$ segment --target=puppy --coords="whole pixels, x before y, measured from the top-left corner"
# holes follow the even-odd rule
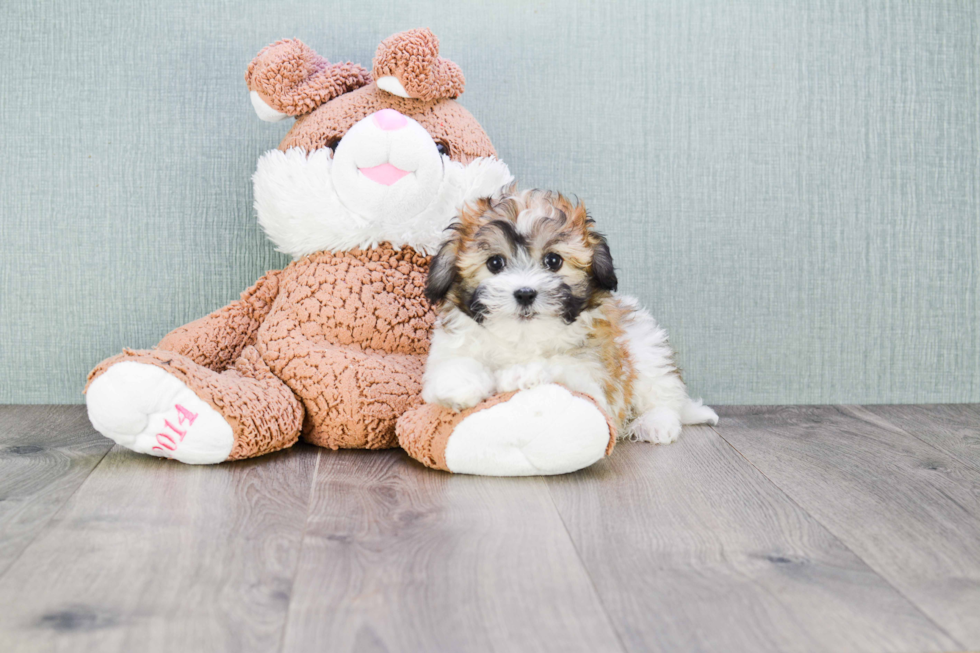
[[[554,382],[592,397],[610,416],[620,437],[666,444],[677,439],[683,424],[718,423],[715,411],[689,398],[663,329],[634,299],[616,293],[617,280],[608,244],[596,231],[582,203],[573,204],[559,194],[537,190],[515,192],[512,186],[502,196],[482,199],[466,206],[430,265],[426,294],[439,313],[423,380],[423,399],[458,411],[473,406],[492,395]]]

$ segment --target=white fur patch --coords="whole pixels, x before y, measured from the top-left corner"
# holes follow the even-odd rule
[[[120,445],[138,453],[174,459],[188,464],[211,464],[226,461],[234,444],[233,430],[223,417],[178,379],[157,366],[125,360],[112,366],[92,383],[86,395],[89,418],[96,430]]]
[[[289,117],[289,115],[276,110],[263,101],[256,91],[250,91],[250,101],[258,117],[262,120],[268,122],[278,122]]]
[[[607,403],[603,385],[607,372],[596,350],[589,346],[589,334],[598,309],[586,310],[570,325],[557,318],[540,317],[527,322],[508,318],[488,319],[481,325],[455,308],[439,318],[433,333],[423,381],[423,398],[428,402],[441,404],[456,409],[461,407],[432,389],[472,387],[474,381],[466,376],[478,373],[482,378],[493,374],[497,393],[520,389],[525,390],[544,383],[556,383],[591,397],[611,415],[614,411]],[[691,399],[681,378],[676,372],[666,332],[647,311],[639,307],[634,297],[617,294],[615,298],[633,312],[623,323],[625,346],[632,360],[637,375],[625,425],[617,437],[650,442],[669,443],[677,439],[683,424],[718,423],[717,414],[698,399]],[[468,361],[462,367],[458,361]]]
[[[302,149],[291,149],[286,152],[272,150],[261,157],[253,177],[255,202],[259,223],[279,250],[298,258],[323,250],[336,251],[374,247],[385,241],[396,247],[408,246],[424,253],[434,253],[444,236],[444,230],[454,219],[465,202],[488,196],[514,180],[505,163],[493,158],[476,159],[466,166],[442,156],[442,178],[436,180],[421,207],[412,215],[398,215],[397,204],[391,203],[384,209],[377,203],[359,203],[358,209],[350,208],[337,193],[330,149],[317,150],[308,154]],[[367,186],[363,193],[398,192],[400,184],[415,183],[407,177],[391,186],[390,190],[377,184]]]
[[[682,431],[682,423],[678,412],[667,408],[659,408],[645,412],[634,420],[630,425],[630,432],[634,440],[659,444],[668,444],[676,441]]]
[[[628,347],[638,376],[634,384],[633,413],[636,417],[620,435],[633,440],[666,443],[674,442],[679,436],[682,424],[717,424],[718,418],[714,411],[700,400],[690,398],[686,386],[679,375],[674,372],[673,352],[669,345],[666,331],[660,326],[649,312],[639,306],[635,298],[625,295],[617,295],[620,302],[632,309],[631,317],[624,323]]]
[[[550,384],[517,393],[508,401],[475,413],[458,424],[448,441],[445,454],[447,466],[452,472],[496,476],[520,476],[564,474],[587,467],[603,457],[609,441],[608,425],[600,411],[590,402],[557,385]]]
[[[427,403],[436,403],[456,411],[460,411],[475,406],[492,395],[495,390],[495,380],[493,375],[480,363],[472,359],[463,357],[446,362],[433,371],[428,369],[424,377],[423,398]]]
[[[378,88],[399,97],[406,98],[412,98],[398,79],[393,76],[382,76],[375,81]]]

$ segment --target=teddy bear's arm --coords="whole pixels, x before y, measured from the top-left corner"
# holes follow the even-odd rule
[[[187,356],[196,363],[217,372],[221,372],[233,365],[245,347],[254,343],[257,331],[270,311],[279,291],[280,271],[271,271],[261,278],[250,288],[242,293],[240,299],[204,317],[175,329],[165,336],[155,348]]]

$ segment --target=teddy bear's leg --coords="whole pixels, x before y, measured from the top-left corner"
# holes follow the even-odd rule
[[[398,447],[394,426],[397,418],[408,410],[421,404],[421,381],[425,359],[419,355],[372,352],[351,347],[317,345],[296,352],[280,374],[309,409],[303,435],[305,440],[316,445],[331,448],[358,448],[377,449]]]
[[[290,389],[269,370],[254,347],[244,347],[241,355],[232,367],[220,373],[198,364],[186,356],[162,350],[130,351],[104,361],[92,371],[86,392],[89,417],[96,429],[119,444],[134,451],[194,464],[206,464],[251,457],[288,447],[298,439],[304,410]]]
[[[460,473],[500,476],[518,476],[563,474],[587,467],[611,452],[617,431],[604,411],[589,397],[555,384],[547,384],[530,389],[494,396],[475,407],[458,413],[434,404],[427,404],[408,412],[397,421],[398,443],[415,459],[429,467]]]

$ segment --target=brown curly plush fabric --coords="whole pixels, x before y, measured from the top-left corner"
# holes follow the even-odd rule
[[[373,63],[373,73],[375,80],[385,76],[393,76],[397,78],[407,93],[413,98],[427,101],[444,98],[454,99],[463,93],[465,86],[465,79],[459,66],[452,62],[439,57],[439,42],[435,35],[426,27],[396,34],[383,41],[377,50]]]
[[[245,347],[233,366],[219,373],[194,361],[190,357],[162,349],[144,350],[130,350],[101,362],[88,376],[88,385],[114,364],[125,361],[154,365],[177,377],[224,417],[231,426],[235,441],[228,459],[233,460],[252,457],[289,447],[297,441],[303,419],[303,408],[290,389],[270,371],[254,347]]]
[[[216,372],[222,372],[235,362],[246,346],[253,344],[259,327],[268,315],[279,291],[280,271],[270,271],[250,288],[242,293],[240,299],[209,315],[177,328],[165,336],[157,345],[157,349],[179,353],[195,362]]]
[[[371,81],[370,75],[362,66],[348,62],[333,65],[299,40],[287,39],[277,42],[263,49],[249,65],[245,77],[249,89],[258,92],[263,101],[277,111],[293,116],[309,113],[324,103],[352,90],[362,87]]]
[[[397,445],[394,423],[401,414],[421,404],[421,380],[434,314],[423,296],[428,258],[407,247],[397,251],[386,244],[376,248],[338,253],[320,252],[296,261],[280,272],[270,272],[232,304],[168,334],[154,350],[130,351],[102,362],[89,376],[89,384],[112,364],[126,360],[157,365],[178,377],[231,423],[235,437],[232,458],[255,456],[293,444],[302,426],[304,440],[329,448],[389,448]]]
[[[377,88],[375,82],[350,93],[345,94],[309,114],[299,118],[280,144],[279,149],[284,151],[296,147],[311,151],[333,145],[359,120],[381,109],[392,108],[420,123],[437,142],[442,142],[448,147],[451,158],[465,164],[476,158],[497,155],[490,140],[474,117],[462,105],[450,100],[424,101],[397,97]]]
[[[394,425],[398,416],[421,403],[421,378],[434,315],[423,297],[428,259],[408,248],[397,251],[385,244],[377,248],[333,254],[324,251],[296,261],[282,272],[280,293],[273,310],[260,329],[256,346],[274,373],[286,383],[301,400],[308,411],[303,430],[305,440],[330,448],[384,448],[396,446]]]
[[[407,247],[397,250],[385,243],[377,248],[334,253],[318,252],[293,262],[283,270],[270,272],[228,306],[168,333],[154,349],[126,352],[103,361],[89,374],[89,384],[117,362],[128,361],[157,366],[178,378],[220,414],[232,427],[234,441],[229,460],[256,456],[292,445],[299,438],[329,448],[386,448],[400,445],[425,464],[445,470],[445,447],[453,428],[465,417],[508,400],[511,395],[499,395],[460,415],[421,402],[421,382],[434,314],[423,294],[429,259]],[[331,64],[297,40],[280,41],[262,50],[248,68],[245,81],[271,108],[298,117],[279,149],[302,148],[308,152],[335,144],[360,119],[389,107],[419,122],[435,140],[447,146],[450,158],[463,164],[496,153],[488,137],[470,113],[450,98],[462,94],[464,81],[458,66],[438,57],[438,42],[429,30],[416,30],[387,39],[378,50],[374,65],[379,74],[396,76],[415,99],[405,99],[378,89],[365,69],[353,64]]]
[[[398,419],[396,429],[398,444],[413,458],[428,467],[445,471],[450,471],[447,465],[445,452],[449,438],[460,423],[473,414],[505,402],[515,395],[516,391],[493,396],[473,408],[458,412],[433,404],[425,404],[408,411]],[[572,394],[593,403],[605,418],[609,431],[609,440],[605,452],[606,456],[611,453],[616,441],[617,427],[614,422],[590,396],[573,390]]]
[[[396,75],[414,98],[402,98],[378,89],[365,69],[355,64],[331,64],[299,40],[283,40],[264,48],[249,65],[245,78],[250,90],[257,91],[264,102],[279,112],[299,118],[280,144],[279,149],[301,148],[308,152],[334,145],[359,120],[382,109],[392,108],[420,123],[436,141],[448,147],[451,158],[465,164],[476,158],[497,155],[489,138],[472,115],[460,105],[447,99],[462,94],[464,81],[462,73],[456,64],[438,57],[438,39],[427,29],[399,33],[385,40],[378,49],[374,65],[380,75]]]
[[[446,463],[445,450],[450,436],[458,424],[471,415],[509,400],[517,392],[511,392],[494,396],[476,406],[458,413],[434,404],[425,404],[407,412],[399,418],[396,427],[398,443],[411,457],[428,467],[445,471],[450,471]]]

